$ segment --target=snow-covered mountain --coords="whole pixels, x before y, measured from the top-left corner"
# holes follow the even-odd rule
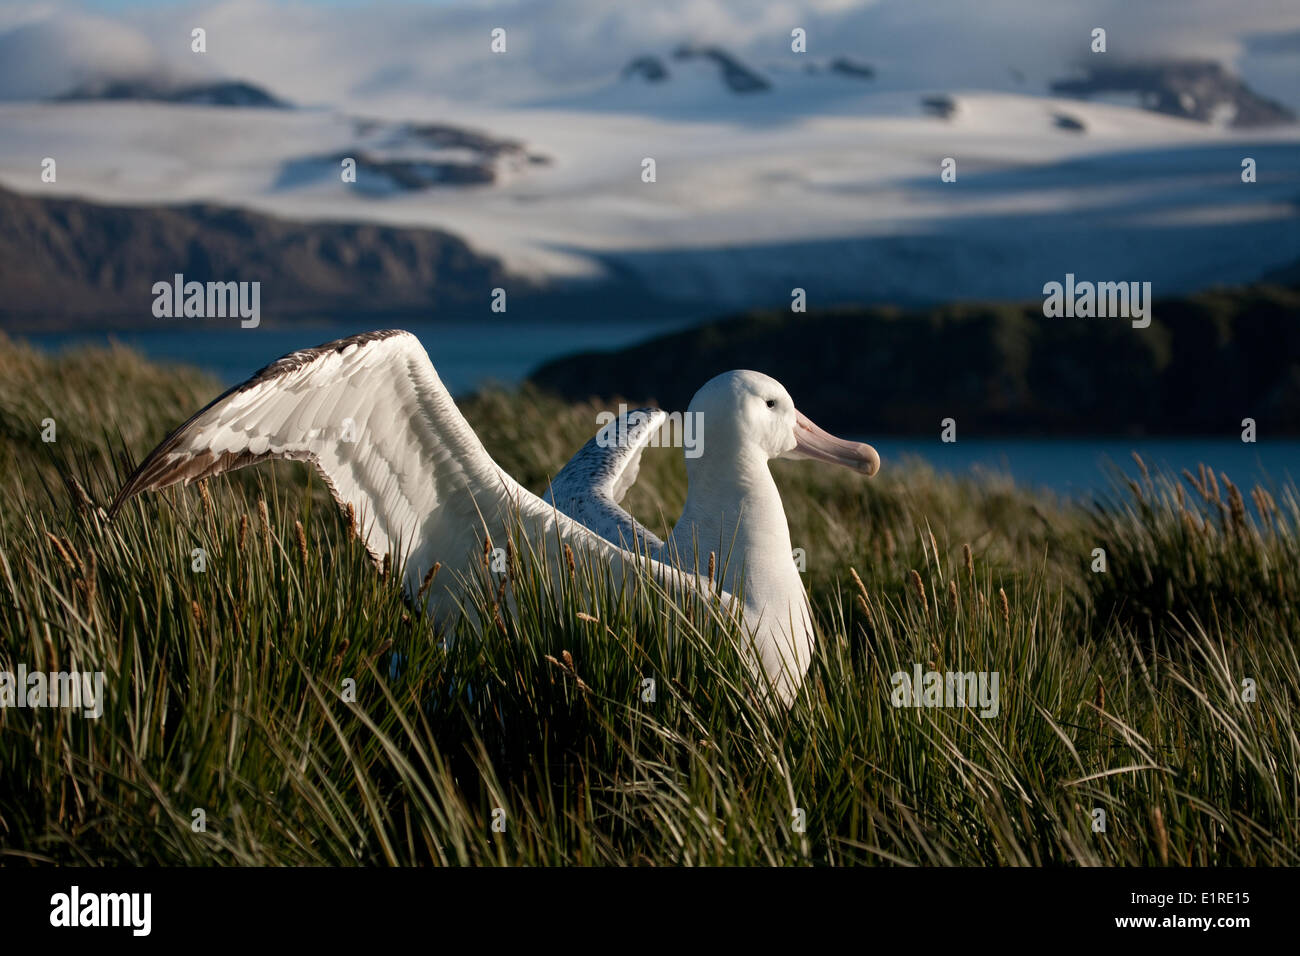
[[[564,283],[633,278],[664,297],[725,308],[788,303],[793,287],[805,288],[810,302],[1038,297],[1045,282],[1067,274],[1152,281],[1158,295],[1252,279],[1300,258],[1300,126],[1285,121],[1300,95],[1280,81],[1279,64],[1300,63],[1300,10],[1292,3],[1250,0],[1226,8],[1200,0],[1135,5],[1103,0],[1062,9],[1025,0],[990,0],[975,18],[968,3],[822,0],[797,8],[738,0],[669,0],[653,8],[579,0],[420,8],[391,4],[325,7],[243,0],[211,6],[134,8],[91,27],[67,10],[0,15],[0,184],[23,194],[136,204],[198,202],[241,207],[302,222],[347,220],[444,230],[531,280]],[[1118,102],[1090,65],[1205,59],[1220,65],[1191,79],[1234,100],[1236,112],[1172,100]],[[171,90],[244,82],[295,109],[253,109],[142,98],[54,99],[128,77],[152,77]],[[1240,106],[1273,101],[1272,125],[1239,128]],[[1098,21],[1108,25],[1111,60],[1089,61],[1089,36]],[[189,52],[190,28],[207,29],[207,58]],[[795,27],[806,30],[808,53],[790,50]],[[40,177],[45,156],[59,164],[55,182]],[[1254,159],[1256,182],[1242,182],[1242,163]],[[492,52],[494,29],[504,29],[505,53]],[[1070,76],[1087,87],[1050,89]],[[339,174],[351,158],[357,181]],[[956,181],[940,180],[947,159]]]
[[[256,85],[235,80],[181,83],[160,83],[148,77],[134,80],[102,78],[84,83],[55,98],[62,101],[99,100],[161,102],[189,105],[204,105],[234,107],[285,108],[290,105]]]
[[[1124,64],[1090,68],[1083,77],[1055,81],[1051,86],[1054,92],[1087,97],[1131,94],[1135,105],[1174,116],[1206,122],[1223,122],[1241,128],[1268,126],[1296,122],[1296,114],[1282,104],[1259,95],[1238,78],[1227,73],[1220,64],[1213,62],[1176,61],[1145,64]]]

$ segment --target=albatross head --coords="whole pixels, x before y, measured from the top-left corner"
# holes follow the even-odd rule
[[[697,392],[690,405],[689,412],[700,416],[705,425],[705,446],[718,443],[724,452],[739,455],[757,454],[763,458],[810,459],[839,464],[868,476],[874,475],[879,470],[880,458],[875,449],[868,444],[844,440],[829,434],[796,409],[786,389],[772,377],[754,371],[738,370],[721,374],[710,380]]]

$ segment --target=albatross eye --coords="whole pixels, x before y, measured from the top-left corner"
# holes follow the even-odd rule
[[[776,403],[775,400],[769,399],[766,403],[768,408],[774,408]]]

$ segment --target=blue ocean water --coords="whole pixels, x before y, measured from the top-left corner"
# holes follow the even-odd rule
[[[478,319],[454,319],[423,323],[404,321],[399,326],[419,336],[444,383],[455,396],[492,382],[509,385],[520,381],[547,359],[588,350],[617,348],[681,328],[686,322],[608,319],[602,321],[553,319],[542,322],[495,315],[491,324]],[[394,326],[380,321],[345,326],[337,324],[297,324],[286,327],[262,326],[254,329],[182,327],[123,331],[24,333],[21,338],[43,349],[56,350],[83,345],[105,345],[113,340],[136,349],[151,358],[197,366],[217,375],[225,384],[235,384],[284,354],[358,333]]]
[[[952,443],[906,439],[872,439],[860,436],[874,445],[882,456],[882,470],[892,462],[912,457],[922,460],[939,472],[958,474],[996,473],[1010,475],[1018,485],[1046,489],[1064,497],[1087,498],[1111,488],[1114,466],[1133,478],[1140,474],[1132,453],[1138,453],[1148,469],[1180,474],[1184,469],[1196,474],[1201,462],[1228,476],[1238,485],[1247,489],[1257,483],[1269,488],[1300,476],[1300,440],[1262,438],[1254,443],[1243,443],[1238,436],[1212,436],[1181,438],[964,438]]]
[[[1086,498],[1111,486],[1110,462],[1136,475],[1132,452],[1139,452],[1149,467],[1181,472],[1205,462],[1243,486],[1281,482],[1300,475],[1300,440],[1261,438],[1256,444],[1242,443],[1237,435],[1184,438],[1095,438],[1043,439],[962,437],[955,443],[909,438],[882,438],[867,434],[852,436],[872,443],[881,453],[883,467],[914,456],[940,472],[956,474],[999,473],[1010,475],[1018,485],[1046,489],[1066,497]],[[647,321],[510,321],[504,317],[488,326],[480,321],[446,321],[403,325],[419,336],[452,394],[463,394],[487,383],[515,384],[548,358],[580,351],[623,346],[672,330],[681,324]],[[375,326],[298,325],[287,328],[146,330],[111,333],[95,332],[29,334],[22,338],[50,350],[118,341],[156,359],[196,364],[232,385],[285,353],[366,330]]]

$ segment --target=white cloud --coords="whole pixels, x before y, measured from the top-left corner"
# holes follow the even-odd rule
[[[635,54],[666,51],[682,40],[713,42],[764,62],[789,55],[789,30],[796,25],[808,30],[810,55],[853,55],[877,65],[879,89],[1009,88],[1013,68],[1039,86],[1088,56],[1088,33],[1094,25],[1108,28],[1111,57],[1201,56],[1241,66],[1243,39],[1252,33],[1300,28],[1300,5],[1291,0],[1143,0],[1092,0],[1085,4],[1044,3],[1037,0],[668,0],[637,4],[612,0],[483,0],[435,5],[391,1],[320,5],[298,0],[245,0],[127,7],[114,22],[75,13],[76,7],[46,0],[38,4],[7,6],[0,27],[44,17],[0,36],[0,97],[48,96],[73,78],[101,72],[148,68],[217,73],[257,82],[299,103],[381,104],[386,96],[417,97],[423,102],[518,103],[609,78]],[[509,51],[504,57],[488,54],[489,31],[499,25],[508,31]],[[189,52],[189,31],[196,25],[207,29],[209,53],[200,58]]]
[[[76,13],[59,12],[15,26],[0,35],[0,99],[27,99],[48,97],[62,93],[85,81],[105,77],[123,77],[156,74],[162,65],[151,42],[140,32],[118,22]]]

